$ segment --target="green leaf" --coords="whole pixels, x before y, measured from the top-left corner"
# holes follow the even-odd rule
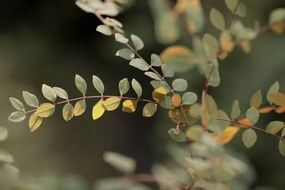
[[[280,106],[284,106],[285,104],[285,94],[277,92],[278,93],[271,93],[270,92],[269,97],[272,103],[274,103],[276,105]]]
[[[102,96],[104,92],[104,85],[101,79],[98,77],[94,75],[93,75],[92,79],[93,83],[93,85],[98,92],[99,92]]]
[[[207,68],[206,75],[208,79],[208,85],[214,87],[215,87],[219,86],[221,79],[220,81],[219,66],[218,64],[207,64]]]
[[[165,64],[164,63],[161,67],[162,72],[164,77],[173,77],[175,73],[174,70],[167,65]]]
[[[163,87],[166,91],[167,93],[171,91],[171,90],[167,82],[163,81],[154,80],[150,82],[150,83],[154,89],[159,89],[157,88]]]
[[[109,97],[111,98],[107,98],[103,103],[102,106],[105,110],[110,111],[112,111],[118,108],[120,104],[121,100],[120,98],[116,97]]]
[[[156,67],[160,67],[162,64],[161,57],[160,59],[159,55],[155,54],[151,54],[151,65]]]
[[[6,151],[1,149],[0,150],[0,162],[3,163],[13,163],[14,160],[12,155]],[[3,172],[2,174],[3,171],[1,169],[1,173],[3,176]]]
[[[210,117],[209,118],[208,124],[212,124],[216,122],[218,111],[217,105],[214,98],[211,96],[207,94],[206,97],[206,105],[207,111]]]
[[[38,99],[35,95],[30,93],[26,91],[23,91],[23,97],[27,105],[31,106],[32,107],[36,107],[34,108],[38,107],[39,103]]]
[[[11,113],[8,119],[9,121],[14,122],[20,122],[24,120],[25,120],[26,116],[26,114],[24,112],[20,111],[16,111],[12,113]]]
[[[144,43],[143,42],[139,37],[133,34],[131,35],[131,39],[133,43],[133,44],[135,47],[135,48],[137,51],[142,49],[144,47]]]
[[[69,103],[65,104],[62,111],[62,115],[65,121],[68,121],[72,119],[74,115],[73,105],[72,104],[68,102]]]
[[[240,16],[241,17],[245,17],[246,15],[246,7],[244,3],[242,2],[240,2],[239,1],[240,0],[225,0],[225,2],[226,4],[229,9],[230,10],[234,13]],[[239,4],[239,5],[236,9],[236,7],[238,3],[238,2],[240,3]]]
[[[102,33],[103,35],[110,36],[113,34],[112,30],[109,26],[103,25],[99,25],[98,27],[97,25],[96,31]]]
[[[248,118],[249,120],[252,124],[254,124],[258,121],[259,117],[259,113],[257,109],[253,107],[252,107],[248,109],[246,113],[247,120]]]
[[[204,47],[209,47],[213,52],[217,52],[219,49],[219,44],[218,40],[212,35],[210,34],[206,34],[203,36],[202,43]]]
[[[196,93],[192,92],[187,92],[183,94],[182,99],[182,104],[185,105],[189,105],[193,104],[197,101],[198,97],[197,97]]]
[[[57,96],[53,88],[45,84],[43,84],[42,87],[42,93],[44,97],[48,100],[52,102],[56,102],[55,101],[57,97]]]
[[[147,72],[144,73],[144,74],[149,77],[155,80],[161,80],[161,79],[156,73],[149,71]]]
[[[172,103],[172,100],[170,96],[165,96],[163,99],[159,100],[159,104],[162,108],[167,109],[174,109],[175,108]]]
[[[186,134],[186,135],[188,138],[189,139],[195,141],[199,141],[201,139],[203,132],[203,131],[202,127],[198,125],[195,125],[187,129]]]
[[[261,105],[263,100],[261,90],[259,90],[253,94],[250,100],[250,106],[255,107],[257,110]]]
[[[132,87],[137,95],[138,98],[140,98],[142,94],[142,88],[140,84],[136,79],[132,79],[131,83]]]
[[[284,122],[278,121],[271,121],[267,126],[266,128],[266,132],[270,133],[274,135],[278,133],[279,131],[283,129],[285,125],[284,126]]]
[[[124,49],[121,49],[116,52],[116,56],[122,57],[123,58],[127,60],[132,60],[135,56],[135,55],[131,50],[127,48],[122,48]]]
[[[33,132],[37,129],[39,128],[42,123],[42,121],[43,119],[34,113],[30,116],[29,121],[29,128],[31,132]]]
[[[119,87],[119,91],[121,96],[127,93],[128,92],[130,87],[129,82],[127,78],[123,78],[125,79],[120,80],[118,87]]]
[[[2,127],[0,127],[0,142],[5,141],[8,137],[8,130],[6,128]]]
[[[271,24],[273,24],[279,22],[285,21],[285,8],[278,8],[274,10],[273,10],[270,15],[269,22]]]
[[[267,99],[269,103],[272,103],[270,97],[268,96],[272,93],[277,93],[279,90],[279,83],[277,80],[269,89],[267,93]]]
[[[68,99],[68,95],[66,91],[63,89],[59,87],[53,87],[54,90],[57,96],[63,99]]]
[[[86,102],[83,98],[83,100],[80,100],[75,103],[73,111],[74,115],[75,116],[79,116],[83,114],[85,112],[86,108]]]
[[[187,141],[187,137],[186,136],[183,132],[179,131],[175,128],[171,128],[168,132],[169,136],[176,142],[185,142]]]
[[[46,118],[50,116],[54,113],[55,109],[55,105],[50,103],[44,103],[40,105],[37,109],[35,113],[37,116],[41,117]]]
[[[24,104],[19,100],[15,98],[11,97],[12,98],[9,98],[11,105],[17,110],[24,112],[25,110]]]
[[[118,170],[126,174],[130,174],[134,172],[136,167],[136,161],[133,159],[124,155],[114,152],[112,152],[108,151],[103,154],[103,158],[105,162],[109,164]]]
[[[241,111],[239,105],[239,101],[238,100],[234,100],[233,104],[232,104],[231,119],[235,119],[239,117],[241,113]]]
[[[280,140],[279,143],[279,151],[282,156],[285,156],[285,142]]]
[[[175,79],[172,83],[173,90],[178,91],[184,91],[186,90],[188,86],[188,82],[184,79]]]
[[[243,144],[247,147],[245,148],[249,148],[251,147],[256,143],[257,139],[257,135],[255,131],[251,129],[247,129],[243,132],[242,136],[242,140]]]
[[[213,7],[210,11],[210,20],[213,25],[214,26],[218,29],[220,30],[224,30],[225,28],[225,21],[224,17],[221,13],[221,12],[214,8]]]
[[[127,44],[129,40],[124,36],[123,35],[119,33],[115,33],[115,40],[118,42],[123,44]]]
[[[77,75],[75,77],[75,84],[77,88],[83,95],[84,96],[86,95],[87,89],[87,84],[86,82],[81,76]]]
[[[148,103],[144,106],[143,111],[143,117],[151,117],[156,113],[157,109],[157,104],[152,103]]]
[[[129,64],[130,65],[140,70],[145,71],[149,70],[149,68],[150,66],[143,60],[139,58],[135,58],[131,60]]]

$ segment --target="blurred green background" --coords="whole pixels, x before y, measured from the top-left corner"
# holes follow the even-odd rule
[[[91,115],[91,107],[95,102],[88,102],[88,112],[83,116],[66,122],[62,119],[59,109],[55,116],[45,121],[43,127],[31,134],[26,123],[15,124],[7,122],[8,115],[13,110],[7,99],[11,96],[21,99],[22,90],[26,90],[40,96],[42,83],[52,86],[58,86],[67,90],[72,98],[80,95],[74,85],[74,74],[79,74],[87,80],[90,87],[89,94],[97,93],[91,87],[91,78],[92,74],[99,76],[105,83],[107,93],[117,94],[117,82],[126,76],[130,79],[135,78],[142,83],[144,90],[144,97],[150,97],[151,88],[142,73],[135,69],[128,66],[127,62],[115,56],[115,52],[122,46],[114,42],[113,37],[106,37],[96,32],[96,28],[100,22],[91,14],[87,14],[76,7],[72,0],[0,0],[0,105],[1,109],[0,120],[0,125],[8,127],[10,134],[9,140],[2,145],[13,154],[22,175],[36,176],[46,172],[52,172],[60,176],[72,173],[80,175],[90,183],[101,178],[119,175],[116,171],[102,161],[102,154],[106,151],[111,150],[125,154],[136,159],[138,163],[137,173],[145,173],[149,172],[151,165],[156,162],[163,162],[167,157],[163,146],[169,141],[167,130],[175,124],[168,120],[165,110],[150,119],[141,118],[141,105],[135,114],[128,114],[117,111],[105,114],[100,120],[93,122]],[[285,36],[275,34],[268,32],[252,42],[252,53],[246,54],[238,47],[227,59],[221,63],[221,71],[222,83],[218,88],[208,90],[216,99],[222,109],[229,111],[233,100],[238,98],[245,110],[252,93],[261,88],[265,92],[274,81],[279,80],[281,87],[281,91],[285,92],[285,56],[284,52],[285,44]],[[249,158],[256,171],[256,179],[252,188],[263,186],[270,187],[277,190],[285,190],[284,174],[285,158],[280,155],[277,148],[277,140],[260,133],[260,138],[255,146],[248,151],[242,144],[239,135],[227,146],[236,151],[245,153]],[[137,0],[135,4],[118,17],[127,32],[136,34],[144,40],[146,46],[141,54],[148,57],[152,52],[159,53],[166,47],[157,43],[154,35],[153,20],[146,0]],[[244,21],[247,26],[253,26],[256,19],[262,25],[266,24],[268,16],[273,9],[279,7],[285,7],[285,0],[256,0],[248,2],[248,16]],[[226,11],[224,2],[220,0],[201,0],[207,16],[209,9],[214,6]],[[201,81],[198,75],[192,72],[186,75],[190,82],[191,90],[199,93]],[[272,115],[265,118],[260,127],[264,127],[269,120],[276,119],[284,120],[284,115]],[[217,32],[207,23],[206,30]],[[178,43],[185,43],[188,38],[182,38]]]

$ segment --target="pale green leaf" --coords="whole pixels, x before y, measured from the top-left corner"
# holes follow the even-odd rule
[[[220,30],[224,30],[225,28],[225,21],[224,17],[220,11],[214,8],[213,7],[210,11],[210,20],[213,25],[218,29]]]
[[[279,148],[278,146],[280,154],[283,156],[285,156],[285,142],[280,140],[279,143]]]
[[[127,48],[122,48],[124,49],[121,49],[116,52],[116,56],[122,57],[123,58],[127,60],[132,60],[135,56],[135,55],[131,50]]]
[[[105,152],[103,156],[104,161],[112,166],[118,170],[126,174],[130,174],[134,172],[136,167],[136,161],[133,159],[124,155],[115,152],[111,152],[107,151],[109,152]]]
[[[15,98],[11,97],[12,98],[9,98],[11,105],[17,110],[24,112],[25,110],[24,104],[19,100]]]
[[[102,96],[104,92],[104,85],[101,79],[98,77],[94,75],[93,75],[92,79],[93,83],[93,85],[98,92],[99,92]]]
[[[175,73],[174,70],[167,65],[165,64],[164,63],[161,67],[162,72],[164,77],[173,77]]]
[[[36,111],[35,113],[37,116],[45,118],[50,116],[54,113],[55,109],[55,105],[50,103],[44,103],[40,105],[39,106]]]
[[[242,140],[243,144],[247,147],[245,148],[249,148],[251,147],[256,143],[257,139],[257,135],[255,131],[251,129],[247,129],[243,132],[242,136]]]
[[[267,93],[267,99],[269,103],[272,103],[270,97],[268,96],[272,93],[277,93],[279,90],[279,83],[277,80],[269,89]]]
[[[194,104],[197,100],[198,98],[196,93],[192,92],[187,92],[183,94],[182,97],[182,104],[185,105],[189,105]]]
[[[129,40],[123,35],[119,33],[115,33],[115,40],[120,43],[127,44]]]
[[[86,102],[83,98],[83,100],[80,100],[75,103],[73,111],[74,115],[75,116],[79,116],[83,114],[85,112],[86,108]]]
[[[171,138],[176,142],[185,142],[187,141],[187,137],[186,136],[183,132],[179,131],[175,128],[170,128],[172,129],[168,130],[168,133]]]
[[[125,78],[119,81],[119,86],[118,84],[119,91],[121,96],[125,94],[129,91],[130,86],[129,82],[127,78]]]
[[[246,113],[246,118],[249,119],[250,123],[254,124],[258,121],[259,117],[259,113],[257,109],[253,107],[252,107],[248,109]]]
[[[63,89],[59,87],[53,87],[54,90],[57,96],[63,99],[68,99],[68,95],[66,91]]]
[[[208,85],[214,87],[215,87],[219,86],[221,79],[220,81],[219,66],[218,64],[207,64],[206,77],[207,75],[208,81]]]
[[[238,100],[234,100],[233,104],[232,105],[231,115],[231,119],[235,119],[239,117],[241,113],[241,111],[239,105],[239,101]]]
[[[155,80],[161,80],[161,79],[156,73],[149,71],[147,72],[144,73],[144,74],[149,77]]]
[[[176,79],[172,82],[172,86],[173,90],[178,91],[184,91],[186,90],[188,86],[188,82],[184,79]]]
[[[201,139],[203,132],[203,131],[202,127],[198,125],[195,125],[187,129],[186,134],[187,138],[194,141],[199,141]]]
[[[143,111],[143,117],[151,117],[156,113],[157,109],[157,104],[152,103],[148,103],[144,106]]]
[[[283,21],[285,21],[285,8],[278,8],[274,10],[273,10],[270,15],[269,19],[269,23],[272,24]]]
[[[209,34],[205,34],[203,37],[202,42],[203,46],[206,47],[210,48],[213,52],[217,52],[219,49],[219,42],[213,35]]]
[[[274,135],[278,133],[279,131],[283,129],[285,125],[284,126],[284,122],[280,121],[272,121],[267,125],[266,130],[266,132],[270,133]]]
[[[8,137],[8,130],[6,128],[2,127],[0,127],[0,142],[5,141]]]
[[[133,34],[131,35],[131,39],[135,48],[137,51],[142,49],[144,46],[144,44],[142,40],[137,36]]]
[[[14,159],[12,155],[6,151],[1,149],[0,150],[0,162],[3,163],[13,163]],[[1,172],[2,174],[2,169]]]
[[[149,68],[150,66],[143,60],[139,58],[135,58],[131,60],[129,64],[134,67],[140,70],[145,71],[149,70]]]
[[[86,95],[87,89],[87,84],[85,80],[85,78],[84,80],[81,76],[77,75],[75,77],[75,84],[77,88],[83,95],[84,96]]]
[[[154,89],[159,89],[157,88],[163,87],[166,91],[167,93],[171,91],[170,87],[168,83],[164,81],[153,80],[153,81],[150,82],[150,83]]]
[[[243,2],[239,2],[239,0],[225,0],[225,2],[226,4],[229,9],[230,10],[234,13],[242,17],[245,17],[246,15],[246,7],[244,3]],[[238,4],[238,8],[237,6]]]
[[[161,57],[160,59],[159,55],[155,54],[151,54],[151,65],[156,67],[160,67],[162,64]]]
[[[159,100],[159,104],[162,108],[167,109],[174,109],[175,108],[172,103],[172,100],[170,96],[165,96],[163,99]]]
[[[105,99],[102,105],[103,108],[108,111],[112,111],[118,108],[120,104],[121,100],[120,98],[116,97],[109,97],[111,98],[107,98],[106,101]]]
[[[43,84],[42,87],[42,93],[44,97],[48,100],[52,102],[56,102],[55,101],[57,97],[57,96],[53,88],[45,84]]]
[[[68,121],[72,119],[74,115],[73,105],[72,104],[68,102],[68,103],[65,104],[62,110],[62,115],[65,121]]]
[[[259,90],[253,94],[250,100],[250,106],[254,107],[258,109],[261,105],[263,100],[261,90]]]
[[[131,83],[132,87],[137,95],[138,98],[140,98],[142,94],[142,88],[140,84],[136,79],[132,79]]]
[[[30,93],[26,91],[23,91],[23,97],[27,105],[31,106],[32,107],[36,107],[34,108],[38,107],[39,103],[38,99],[35,95]]]
[[[98,27],[97,25],[96,31],[102,33],[103,35],[110,36],[113,34],[112,30],[109,26],[103,25],[99,25]]]
[[[14,122],[19,122],[23,121],[26,117],[26,114],[24,112],[20,111],[16,111],[12,113],[11,113],[8,119],[9,121]]]

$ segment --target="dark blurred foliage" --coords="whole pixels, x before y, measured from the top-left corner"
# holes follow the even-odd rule
[[[105,83],[108,93],[117,94],[117,83],[122,77],[134,78],[143,83],[145,97],[149,97],[151,89],[142,73],[128,66],[127,62],[115,56],[115,52],[121,46],[111,37],[105,37],[95,31],[99,22],[94,15],[85,13],[75,6],[72,0],[0,0],[0,51],[1,125],[9,127],[10,137],[5,144],[6,148],[15,156],[16,164],[24,174],[37,175],[45,171],[51,171],[59,174],[76,173],[91,181],[108,176],[119,175],[113,169],[103,162],[102,157],[103,152],[110,150],[122,153],[134,158],[138,161],[138,172],[148,172],[152,163],[166,160],[164,146],[168,140],[167,131],[173,124],[168,119],[164,111],[152,119],[141,118],[141,106],[136,114],[128,114],[118,111],[106,114],[102,119],[94,122],[91,117],[91,107],[94,102],[88,102],[89,111],[84,116],[65,123],[60,115],[60,111],[51,119],[47,120],[41,128],[34,133],[29,132],[27,124],[14,124],[6,122],[8,116],[12,109],[7,98],[13,96],[20,99],[22,90],[26,90],[39,95],[42,83],[62,87],[68,91],[72,97],[80,95],[75,89],[74,82],[74,74],[79,74],[89,81],[89,94],[97,93],[91,87],[91,74],[97,74]],[[285,59],[284,52],[285,37],[268,32],[252,42],[252,53],[246,54],[238,47],[227,59],[221,63],[222,84],[216,89],[210,89],[210,93],[216,98],[219,105],[229,112],[231,103],[236,98],[240,99],[242,105],[247,106],[251,94],[258,89],[262,89],[264,93],[274,81],[279,80],[281,85],[281,91],[285,91],[284,63]],[[280,190],[285,189],[284,175],[285,159],[279,155],[277,148],[278,141],[261,133],[257,145],[247,151],[243,146],[238,135],[229,146],[233,150],[247,154],[256,170],[257,178],[254,186],[271,186]],[[146,0],[137,0],[136,4],[119,16],[118,20],[122,21],[127,32],[136,34],[142,38],[147,46],[141,54],[147,56],[154,52],[159,53],[163,50],[164,46],[157,44],[153,32],[153,23]],[[278,7],[285,7],[285,0],[256,0],[250,2],[248,6],[248,17],[245,21],[246,25],[253,26],[256,19],[262,25],[266,24],[270,11]],[[188,77],[192,88],[199,93],[201,82],[199,76],[194,71],[183,76]],[[207,15],[209,9],[214,6],[227,11],[222,0],[202,0]],[[264,119],[266,123],[271,119],[277,119],[284,120],[284,115],[280,116],[270,115]],[[206,30],[217,32],[207,23]],[[185,37],[178,42],[185,44],[189,39]]]

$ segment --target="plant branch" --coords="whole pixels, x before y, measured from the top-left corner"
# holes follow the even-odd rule
[[[234,9],[231,13],[226,27],[226,31],[228,28],[229,30],[232,23],[234,17],[237,11],[239,6],[242,1],[243,0],[239,0],[234,8]]]

